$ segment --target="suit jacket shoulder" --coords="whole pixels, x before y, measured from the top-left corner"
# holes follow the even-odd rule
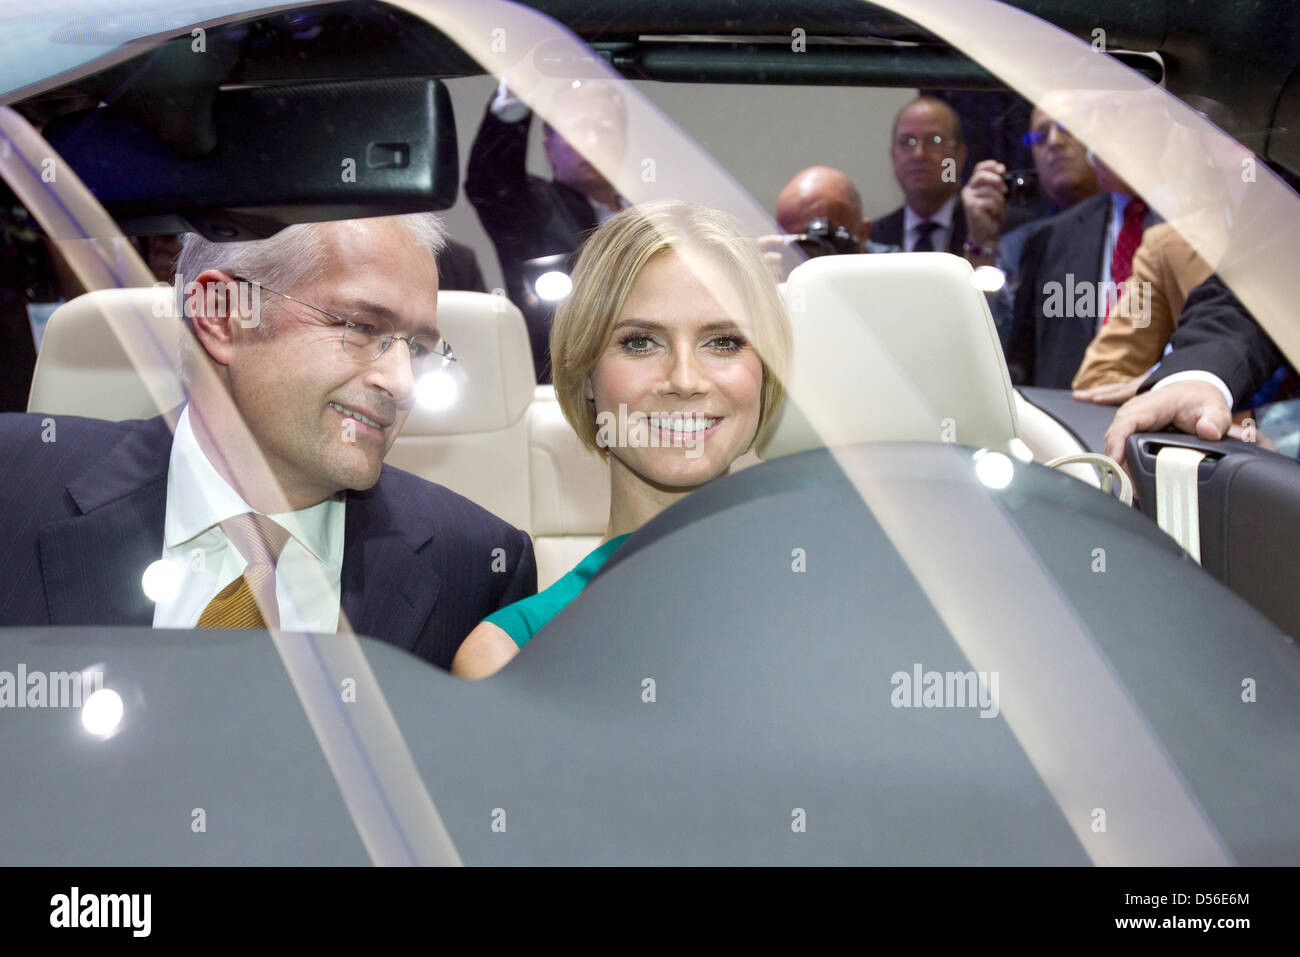
[[[463,496],[397,468],[384,465],[379,482],[369,490],[348,493],[341,589],[343,608],[354,631],[393,643],[448,670],[462,639],[489,613],[536,592],[536,566],[530,537]]]
[[[1213,275],[1189,294],[1178,325],[1170,341],[1172,349],[1157,369],[1143,384],[1142,391],[1177,372],[1195,370],[1211,372],[1225,383],[1237,404],[1249,399],[1286,360],[1272,340],[1227,285],[1217,275]]]
[[[869,240],[884,245],[903,246],[902,237],[904,218],[904,208],[899,208],[873,222],[869,234]]]
[[[5,530],[0,549],[0,575],[8,586],[0,596],[0,624],[57,625],[125,624],[148,625],[152,620],[152,606],[141,590],[140,577],[145,567],[160,556],[166,503],[166,481],[172,434],[163,418],[115,423],[69,416],[0,415],[0,440],[7,453],[0,465],[0,508]]]

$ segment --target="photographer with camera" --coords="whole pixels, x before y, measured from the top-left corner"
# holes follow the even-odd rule
[[[960,119],[949,103],[923,95],[906,104],[896,116],[892,130],[890,154],[894,172],[906,204],[876,222],[871,231],[872,241],[898,246],[904,251],[946,251],[967,257],[974,265],[992,265],[997,259],[997,241],[1007,215],[1006,167],[994,159],[977,163],[965,188],[960,187],[959,177],[968,157]]]
[[[860,195],[852,182],[842,171],[826,166],[814,166],[797,173],[784,187],[778,197],[775,218],[783,234],[761,237],[758,241],[764,257],[778,282],[783,281],[791,270],[806,258],[830,254],[899,251],[898,247],[871,242],[868,238],[872,223],[863,215]]]

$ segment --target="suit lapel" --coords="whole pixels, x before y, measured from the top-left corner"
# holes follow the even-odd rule
[[[1074,235],[1079,236],[1080,263],[1086,264],[1085,268],[1076,268],[1076,275],[1087,279],[1094,283],[1100,282],[1102,274],[1102,261],[1111,210],[1111,199],[1109,193],[1104,193],[1094,199],[1085,201],[1086,207],[1079,210],[1079,216],[1074,228]]]
[[[82,514],[47,526],[39,534],[40,559],[51,625],[101,624],[152,625],[154,605],[142,592],[141,577],[145,568],[162,554],[171,432],[162,416],[136,427],[66,487]]]
[[[419,551],[432,536],[430,524],[421,516],[404,513],[388,492],[389,466],[385,466],[378,484],[368,491],[348,493],[345,522],[345,549],[341,577],[341,606],[354,632],[387,641],[409,651],[414,651],[439,595],[441,582],[428,554]]]
[[[904,209],[900,209],[882,218],[878,223],[874,223],[868,237],[873,241],[888,245],[898,245],[900,249],[905,248],[902,233],[904,218]]]
[[[1079,237],[1080,259],[1066,268],[1075,268],[1078,281],[1090,281],[1094,289],[1099,289],[1102,275],[1102,263],[1111,208],[1110,193],[1104,193],[1094,199],[1084,201],[1091,204],[1080,210],[1074,228],[1074,235]],[[1105,307],[1100,292],[1094,299],[1094,312],[1079,311],[1073,323],[1061,323],[1062,339],[1061,349],[1053,363],[1059,367],[1054,373],[1055,378],[1067,385],[1073,378],[1088,346],[1096,335],[1099,321],[1099,311]]]
[[[964,218],[964,211],[959,194],[957,203],[954,209],[949,244],[949,252],[959,256],[964,255],[964,244],[967,237],[966,226]]]

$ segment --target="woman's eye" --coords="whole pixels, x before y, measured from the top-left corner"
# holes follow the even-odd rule
[[[649,336],[632,334],[625,337],[621,340],[620,344],[625,350],[635,353],[642,353],[650,351],[654,347],[654,342]]]
[[[735,335],[716,336],[711,342],[716,351],[727,353],[737,352],[747,344],[742,337]]]

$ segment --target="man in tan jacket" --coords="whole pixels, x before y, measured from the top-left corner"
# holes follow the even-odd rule
[[[1076,390],[1093,390],[1103,386],[1120,402],[1134,395],[1152,367],[1160,360],[1177,324],[1188,294],[1212,274],[1213,268],[1169,222],[1147,228],[1133,260],[1133,273],[1123,286],[1108,319],[1088,347],[1071,385]]]

